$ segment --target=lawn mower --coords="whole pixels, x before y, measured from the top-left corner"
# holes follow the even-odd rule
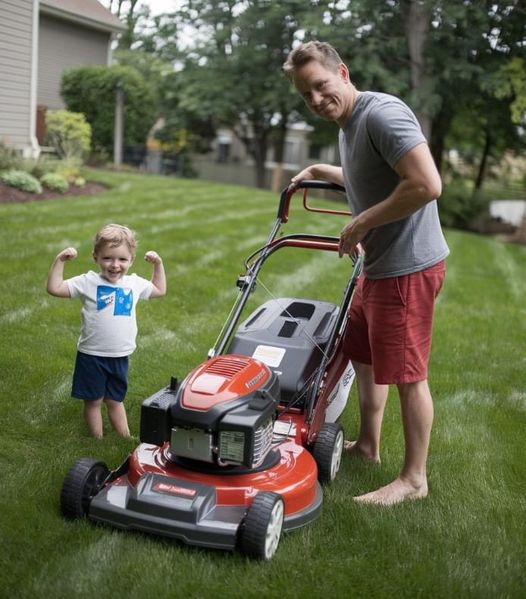
[[[306,181],[281,193],[277,218],[265,245],[246,259],[244,273],[236,280],[239,291],[235,304],[206,360],[179,382],[176,378],[141,404],[140,444],[115,471],[110,471],[104,462],[90,458],[79,459],[66,474],[61,493],[61,511],[66,518],[88,517],[92,521],[173,538],[190,545],[229,550],[237,549],[248,556],[268,560],[274,555],[283,531],[291,531],[312,522],[320,513],[323,493],[321,484],[333,481],[339,469],[344,441],[343,429],[337,421],[345,406],[354,377],[352,366],[342,353],[341,344],[346,329],[348,310],[363,261],[359,247],[352,257],[352,271],[339,306],[326,301],[296,298],[273,298],[261,305],[240,324],[242,312],[257,283],[260,270],[267,259],[283,247],[338,252],[338,237],[307,234],[277,235],[288,220],[291,198],[297,190],[303,189],[303,207],[309,211],[350,215],[345,211],[317,208],[307,202],[308,189],[344,190],[339,186],[320,181]]]

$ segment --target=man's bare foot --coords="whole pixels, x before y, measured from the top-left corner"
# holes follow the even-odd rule
[[[389,506],[397,504],[407,500],[412,500],[426,497],[428,493],[427,481],[417,487],[402,478],[397,478],[396,480],[387,485],[380,488],[375,491],[352,498],[357,502]]]
[[[365,452],[358,446],[356,441],[344,440],[344,450],[350,455],[358,457],[363,460],[371,463],[378,464],[381,462],[379,456],[374,456],[369,454]]]

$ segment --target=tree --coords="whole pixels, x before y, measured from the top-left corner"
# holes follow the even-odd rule
[[[155,106],[153,94],[137,71],[133,68],[116,65],[109,67],[98,65],[70,69],[63,74],[61,85],[61,93],[68,109],[73,112],[84,113],[92,128],[92,144],[95,150],[111,152],[113,144],[116,87],[120,85],[124,93],[124,144],[143,144],[155,119]]]
[[[511,114],[513,123],[524,127],[526,124],[526,59],[515,57],[501,67],[500,76],[500,85],[496,91],[496,97],[499,99],[512,99],[510,106]]]
[[[475,191],[481,188],[488,171],[488,164],[491,159],[499,160],[506,149],[523,146],[518,130],[512,123],[510,108],[512,97],[500,97],[502,68],[518,53],[524,54],[526,15],[524,6],[518,2],[499,1],[483,3],[467,0],[461,3],[442,2],[442,11],[437,15],[441,18],[433,32],[436,51],[432,55],[434,72],[441,92],[441,103],[437,118],[447,116],[445,120],[447,127],[433,131],[432,148],[442,148],[449,141],[456,138],[456,147],[462,151],[469,147],[467,156],[477,156],[474,183]],[[465,132],[463,136],[455,132],[459,128]],[[466,138],[466,129],[471,130],[471,134]]]
[[[123,21],[126,25],[127,29],[120,36],[118,42],[118,50],[129,50],[136,39],[137,31],[139,23],[148,19],[150,12],[147,5],[139,5],[139,0],[105,0],[108,9]]]
[[[481,2],[477,0],[354,0],[350,2],[339,2],[326,21],[317,27],[321,39],[334,39],[360,89],[367,88],[399,95],[413,107],[429,140],[434,158],[440,169],[448,135],[452,126],[458,126],[460,115],[471,119],[477,130],[472,130],[472,137],[480,157],[476,180],[477,185],[482,185],[488,156],[502,152],[503,146],[517,144],[517,130],[510,127],[509,109],[512,99],[512,75],[508,73],[508,88],[503,83],[502,68],[517,54],[524,57],[525,46],[526,9],[520,0],[500,0]],[[333,35],[334,31],[345,31],[344,35]],[[467,116],[476,110],[478,118]],[[500,87],[500,102],[495,102]]]
[[[470,119],[470,154],[480,157],[476,184],[482,184],[488,159],[520,141],[517,128],[510,126],[510,117],[518,124],[524,112],[524,66],[526,58],[526,10],[523,0],[284,0],[184,0],[176,14],[163,15],[148,28],[138,19],[130,47],[159,57],[177,68],[158,79],[160,106],[175,137],[181,137],[176,131],[193,131],[203,135],[201,144],[195,134],[196,146],[204,147],[217,127],[229,126],[246,146],[255,163],[258,184],[263,185],[267,152],[272,144],[278,162],[282,159],[286,126],[299,117],[311,121],[315,127],[313,135],[318,141],[334,137],[334,127],[317,119],[312,120],[280,71],[287,54],[297,41],[312,39],[328,40],[336,47],[350,68],[352,79],[359,89],[371,89],[399,95],[413,107],[430,142],[431,150],[439,168],[448,142],[459,138],[452,129],[459,128],[462,117]],[[194,28],[193,40],[182,52],[179,33],[184,26]],[[126,6],[137,18],[136,3],[122,1],[111,5]]]
[[[229,126],[245,146],[254,161],[257,185],[261,187],[265,186],[265,163],[269,146],[274,144],[276,161],[282,162],[285,134],[289,116],[300,101],[280,71],[295,39],[295,32],[301,28],[302,17],[318,9],[319,2],[290,0],[279,2],[275,0],[187,0],[184,4],[184,19],[196,28],[196,37],[199,41],[189,54],[181,80],[184,84],[181,90],[179,108],[209,118],[214,126]]]

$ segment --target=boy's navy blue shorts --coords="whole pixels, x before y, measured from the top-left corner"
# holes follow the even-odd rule
[[[84,400],[111,399],[117,401],[123,401],[127,391],[128,381],[128,356],[120,357],[104,357],[85,354],[77,351],[72,388],[72,397]]]

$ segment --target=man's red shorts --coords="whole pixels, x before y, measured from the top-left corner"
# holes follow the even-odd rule
[[[344,353],[353,361],[373,365],[375,384],[397,384],[415,382],[427,379],[435,299],[441,289],[445,274],[445,262],[443,261],[422,271],[403,276],[380,279],[368,279],[363,276],[359,279],[349,312],[349,319],[346,337],[343,344]]]

